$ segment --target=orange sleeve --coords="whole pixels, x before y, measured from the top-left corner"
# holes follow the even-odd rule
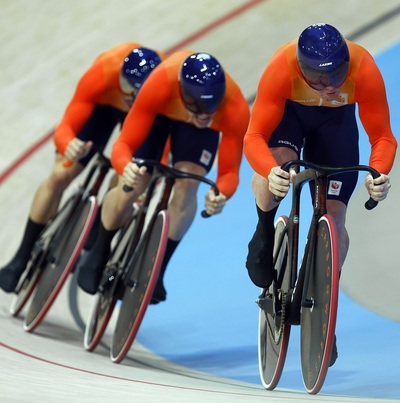
[[[104,91],[104,82],[102,66],[100,62],[96,62],[82,77],[79,81],[73,97],[68,105],[60,122],[56,128],[54,135],[54,141],[58,151],[63,155],[67,146],[71,140],[75,138],[77,133],[79,132],[90,116],[98,99]]]
[[[355,99],[358,105],[360,119],[367,134],[371,145],[371,152],[369,164],[380,173],[388,174],[393,166],[397,146],[397,142],[392,132],[390,124],[390,116],[385,87],[382,76],[371,55],[366,53],[359,68],[356,85],[355,95]]]
[[[218,171],[216,183],[220,191],[229,199],[235,192],[239,183],[239,171],[243,153],[243,140],[249,120],[250,113],[248,104],[246,100],[239,89],[235,95],[223,111],[224,115],[221,127],[222,135],[218,155]]]
[[[286,58],[282,51],[278,51],[271,60],[264,72],[260,80],[254,104],[252,110],[249,125],[244,140],[244,153],[254,171],[263,176],[268,178],[271,168],[278,165],[273,156],[268,146],[268,142],[273,132],[281,120],[285,109],[286,99],[290,99],[291,95],[291,76]]]
[[[133,156],[137,150],[145,140],[153,124],[158,113],[162,111],[169,95],[169,87],[167,78],[164,69],[157,68],[149,77],[142,86],[132,107],[126,117],[121,131],[113,145],[111,155],[111,162],[113,167],[119,175],[122,175],[125,167],[131,161]],[[157,94],[156,98],[153,94]]]

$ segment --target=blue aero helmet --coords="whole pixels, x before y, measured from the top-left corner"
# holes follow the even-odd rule
[[[195,114],[207,114],[214,113],[224,98],[226,90],[226,82],[224,70],[216,58],[206,53],[194,53],[186,58],[181,67],[179,76],[181,93],[182,99],[185,106],[188,110]]]
[[[162,61],[158,53],[148,48],[140,47],[132,50],[124,59],[120,73],[121,80],[120,80],[122,92],[126,95],[130,95],[134,98],[142,85],[148,76]]]
[[[309,86],[316,90],[321,90],[328,86],[332,86],[338,88],[343,85],[347,75],[349,67],[349,53],[346,41],[339,31],[334,27],[328,24],[321,23],[312,25],[306,28],[299,36],[297,47],[297,58],[303,77]]]

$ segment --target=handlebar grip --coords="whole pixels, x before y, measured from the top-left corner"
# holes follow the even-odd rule
[[[123,191],[128,193],[129,192],[133,191],[134,189],[134,188],[127,185],[123,185]]]
[[[290,168],[294,161],[287,161],[286,163],[281,166],[281,169],[287,172],[289,172]],[[272,197],[273,201],[277,203],[280,203],[284,198],[285,197],[280,197],[273,194]]]
[[[278,203],[279,203],[285,198],[277,196],[273,194],[272,197],[273,201],[277,202]]]
[[[370,197],[365,203],[365,207],[367,210],[371,210],[377,206],[378,204],[378,202],[374,200]],[[373,178],[374,179],[378,178],[380,175],[380,173],[374,169],[372,167],[369,171]]]
[[[208,211],[204,210],[201,212],[201,216],[204,218],[208,218],[212,216],[206,212]]]
[[[368,199],[366,203],[365,201],[365,207],[367,210],[371,210],[377,206],[378,204],[378,202],[371,198],[369,198],[369,201]]]

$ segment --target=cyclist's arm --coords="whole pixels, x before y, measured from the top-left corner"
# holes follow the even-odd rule
[[[359,114],[361,121],[368,136],[371,146],[371,154],[369,164],[379,172],[384,174],[388,174],[392,167],[394,160],[397,146],[397,142],[391,130],[389,110],[384,82],[380,72],[378,68],[370,55],[366,54],[360,67],[357,78],[355,96],[356,102],[358,102]]]
[[[247,102],[240,91],[238,90],[231,101],[225,107],[223,111],[224,115],[220,129],[222,133],[221,141],[218,153],[218,173],[216,183],[221,193],[225,195],[228,200],[235,192],[239,182],[239,172],[243,151],[243,139],[248,124],[250,112]]]
[[[62,154],[64,154],[70,142],[75,139],[77,134],[89,118],[96,104],[96,102],[99,97],[104,91],[104,85],[103,74],[101,66],[99,63],[95,63],[81,78],[74,94],[64,113],[63,117],[56,129],[54,135],[54,141],[58,151]]]
[[[267,178],[272,168],[278,165],[268,146],[268,142],[273,132],[283,117],[286,101],[290,96],[292,87],[291,83],[291,79],[286,60],[283,54],[278,53],[271,61],[264,71],[259,84],[255,101],[253,106],[249,125],[244,140],[244,154],[255,172]]]
[[[163,71],[159,70],[157,74],[153,73],[148,78],[139,92],[133,105],[126,117],[120,134],[116,140],[112,148],[111,161],[113,167],[119,175],[122,175],[127,164],[131,162],[133,156],[137,150],[145,140],[149,133],[155,120],[157,115],[163,111],[168,100],[169,94],[169,85],[165,84],[166,76]]]

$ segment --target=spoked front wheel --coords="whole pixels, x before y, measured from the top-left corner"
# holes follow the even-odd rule
[[[165,251],[168,236],[169,222],[169,216],[166,210],[159,212],[153,225],[150,224],[138,245],[133,260],[133,265],[130,278],[126,281],[131,284],[125,287],[123,294],[121,306],[113,336],[110,354],[111,360],[116,363],[120,362],[124,359],[130,348],[135,338],[147,308],[150,302],[155,287]]]
[[[277,303],[284,305],[277,316],[273,296],[275,283],[273,283],[269,289],[265,291],[264,296],[265,309],[260,309],[259,318],[259,326],[258,330],[259,334],[258,347],[259,368],[262,384],[266,389],[271,390],[275,388],[279,381],[282,373],[286,357],[291,327],[285,323],[285,298],[288,292],[290,284],[290,279],[288,251],[288,238],[285,230],[288,218],[285,216],[280,216],[276,222],[275,227],[274,256],[275,267],[281,286],[280,290],[276,290],[276,294],[280,300]]]
[[[317,394],[323,385],[329,367],[335,336],[335,332],[338,302],[339,274],[339,246],[336,225],[330,215],[325,215],[318,221],[316,245],[313,268],[310,274],[307,290],[307,298],[311,307],[303,307],[301,315],[301,362],[304,385],[309,394]]]
[[[76,263],[94,222],[97,209],[97,199],[92,195],[88,200],[84,201],[77,205],[73,212],[72,216],[56,230],[57,232],[50,243],[43,266],[41,277],[31,301],[24,322],[24,329],[29,332],[33,331],[42,321],[55,300]],[[75,201],[72,197],[69,202],[75,204]]]

